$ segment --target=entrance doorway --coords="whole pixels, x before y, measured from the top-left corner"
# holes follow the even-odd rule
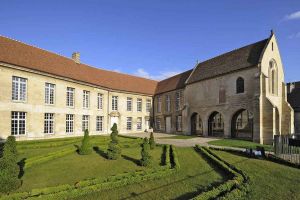
[[[116,123],[118,127],[118,117],[112,116],[110,119],[110,128],[112,128],[113,124]],[[118,128],[119,130],[119,127]]]
[[[197,116],[198,114],[197,113],[193,113],[191,117],[191,135],[196,135],[197,133]]]
[[[166,133],[171,133],[171,117],[169,116],[165,118],[165,121]]]
[[[213,112],[210,116],[208,120],[208,135],[210,136],[223,137],[224,135],[224,123],[223,118],[221,114],[222,113],[217,112]]]

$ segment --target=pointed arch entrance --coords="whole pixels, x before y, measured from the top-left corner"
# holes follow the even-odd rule
[[[233,138],[237,138],[251,140],[253,139],[253,114],[249,112],[249,111],[245,109],[240,109],[242,110],[239,110],[234,114],[232,118],[231,129],[231,137]]]
[[[215,111],[209,116],[208,123],[208,135],[210,136],[223,137],[224,135],[224,122],[223,117],[221,113]]]

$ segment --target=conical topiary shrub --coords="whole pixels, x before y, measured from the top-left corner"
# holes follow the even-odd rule
[[[151,132],[149,142],[150,145],[150,149],[155,149],[156,144],[155,143],[153,132]]]
[[[85,130],[84,135],[82,142],[82,144],[80,148],[79,149],[79,154],[82,155],[87,155],[91,153],[92,151],[90,143],[89,131],[87,130]]]
[[[148,138],[145,137],[143,141],[141,153],[142,158],[141,158],[140,162],[141,166],[150,166],[152,159],[151,155],[150,154],[150,147],[149,143]]]
[[[111,137],[111,141],[108,146],[107,153],[107,158],[113,160],[115,160],[119,158],[121,154],[121,148],[118,143],[118,134],[117,125],[118,124],[114,123],[111,129],[112,132],[110,136]]]

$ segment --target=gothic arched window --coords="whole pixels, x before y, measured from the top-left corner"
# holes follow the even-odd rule
[[[278,79],[277,74],[277,66],[274,60],[273,60],[269,62],[269,92],[272,94],[277,95],[278,86],[277,83],[278,82],[277,77]]]
[[[236,91],[237,95],[239,93],[244,93],[244,79],[240,77],[236,80]]]

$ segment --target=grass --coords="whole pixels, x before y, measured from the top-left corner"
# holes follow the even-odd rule
[[[272,145],[262,145],[254,142],[242,140],[234,139],[219,139],[221,140],[216,140],[208,142],[208,144],[212,145],[228,147],[246,148],[249,148],[256,149],[257,146],[264,147],[266,151],[273,151],[273,149]]]
[[[177,136],[165,137],[161,137],[158,139],[187,139],[196,138],[200,136],[190,135],[175,135]]]
[[[282,165],[272,162],[264,160],[252,159],[222,151],[212,151],[216,154],[230,163],[234,165],[246,173],[250,178],[250,193],[244,198],[249,200],[270,199],[300,199],[299,181],[300,179],[300,170]]]

